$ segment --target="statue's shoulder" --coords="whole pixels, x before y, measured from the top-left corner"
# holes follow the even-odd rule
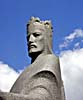
[[[53,54],[49,54],[45,56],[45,60],[50,60],[52,62],[58,62],[59,61],[59,57]]]
[[[56,70],[60,67],[59,64],[59,57],[53,54],[50,54],[46,55],[42,58],[44,59],[41,59],[42,62],[44,67],[41,68],[45,68],[51,70]]]
[[[44,56],[40,58],[39,58],[37,62],[34,62],[38,65],[34,67],[34,72],[35,74],[43,72],[48,72],[53,74],[56,78],[59,83],[61,79],[60,70],[60,68],[59,57],[55,56],[57,55],[51,54],[49,54]],[[35,71],[35,69],[36,69],[36,70]]]

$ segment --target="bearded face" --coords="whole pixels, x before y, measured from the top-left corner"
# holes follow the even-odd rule
[[[27,29],[27,31],[28,29],[27,34],[28,48],[29,56],[33,54],[34,57],[34,54],[38,54],[36,53],[41,54],[42,53],[47,54],[50,50],[51,52],[51,45],[52,47],[51,42],[52,44],[51,38],[53,38],[49,36],[50,32],[49,34],[48,31],[45,26],[44,24],[38,22],[34,22],[34,23],[29,24]]]

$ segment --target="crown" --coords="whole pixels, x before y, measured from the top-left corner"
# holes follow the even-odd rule
[[[32,16],[29,21],[27,25],[27,29],[30,24],[38,23],[42,25],[42,27],[43,25],[47,33],[50,33],[50,35],[52,35],[53,29],[52,25],[51,20],[49,20],[41,21],[38,17],[34,17]]]

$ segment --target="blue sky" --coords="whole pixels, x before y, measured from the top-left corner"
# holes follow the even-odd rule
[[[28,56],[26,41],[26,25],[31,16],[41,17],[39,18],[43,20],[49,19],[47,20],[52,20],[53,28],[53,49],[54,53],[60,56],[65,53],[62,51],[66,51],[66,52],[70,50],[72,52],[75,50],[81,50],[83,47],[83,0],[0,0],[0,62],[7,64],[17,71],[23,69],[30,64],[30,59]]]

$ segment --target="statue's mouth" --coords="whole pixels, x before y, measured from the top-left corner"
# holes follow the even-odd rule
[[[37,48],[38,47],[34,44],[30,44],[29,47],[29,49],[33,48]]]

